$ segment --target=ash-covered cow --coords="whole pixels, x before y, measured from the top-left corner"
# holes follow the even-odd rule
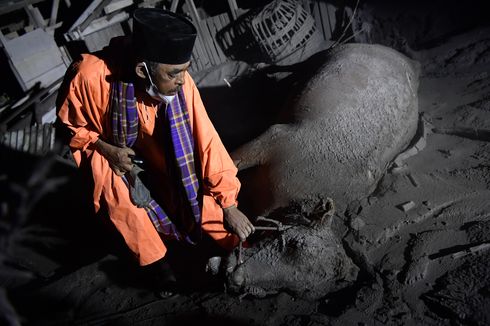
[[[418,119],[418,64],[392,49],[380,45],[350,44],[334,48],[326,57],[326,61],[308,82],[295,100],[288,113],[294,117],[292,123],[274,125],[261,136],[237,149],[232,155],[240,170],[252,167],[257,167],[245,176],[242,191],[255,207],[254,213],[261,214],[266,213],[277,207],[287,206],[289,202],[315,197],[319,194],[331,196],[340,210],[344,209],[351,201],[360,199],[370,194],[386,170],[388,164],[409,143],[416,131]]]

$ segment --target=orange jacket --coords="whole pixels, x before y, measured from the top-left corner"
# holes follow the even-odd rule
[[[100,208],[102,200],[107,207],[110,218],[142,265],[148,264],[162,258],[166,251],[165,246],[151,223],[144,209],[132,205],[127,187],[122,180],[113,172],[105,158],[95,150],[94,144],[99,138],[108,139],[107,121],[110,90],[110,80],[112,73],[105,61],[95,55],[85,54],[80,62],[74,65],[75,74],[69,85],[66,98],[60,103],[58,110],[58,118],[71,130],[72,136],[70,144],[74,158],[78,165],[89,164],[93,173],[94,183],[93,199],[97,212]],[[221,208],[235,205],[240,185],[236,176],[237,170],[208,117],[196,86],[190,75],[186,72],[183,90],[189,113],[196,149],[195,159],[200,159],[202,176],[203,194],[203,229],[210,228],[220,234],[215,239],[230,238],[230,234],[223,230]],[[157,103],[143,92],[136,91],[139,120],[139,133],[135,148],[150,165],[155,176],[162,183],[162,189],[169,189],[165,166],[165,156],[161,138],[156,131],[155,122],[157,115]],[[220,219],[221,215],[221,225],[206,225],[211,220]]]

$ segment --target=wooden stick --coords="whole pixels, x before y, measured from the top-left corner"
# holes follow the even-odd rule
[[[238,7],[236,1],[237,0],[228,0],[228,2],[231,12],[233,20],[236,20],[238,17],[237,10],[238,12]]]
[[[170,11],[175,12],[176,12],[179,2],[179,0],[173,0],[171,4]]]
[[[240,241],[239,244],[238,261],[238,265],[241,265],[243,262],[242,254],[243,246],[243,241]]]
[[[51,10],[51,14],[49,24],[49,26],[52,26],[56,24],[57,16],[58,15],[58,11],[60,0],[53,0],[53,4]]]
[[[255,230],[258,231],[265,231],[270,230],[279,231],[280,227],[278,226],[274,227],[262,226],[254,226]]]

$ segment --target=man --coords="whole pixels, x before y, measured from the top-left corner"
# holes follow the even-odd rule
[[[240,185],[236,177],[237,170],[208,118],[196,86],[187,71],[197,31],[188,20],[173,13],[155,8],[145,8],[134,11],[132,38],[115,38],[100,54],[82,54],[82,59],[74,63],[65,77],[66,94],[60,95],[58,109],[59,120],[71,130],[70,146],[77,165],[91,168],[94,186],[93,198],[97,212],[103,207],[140,265],[156,265],[162,289],[175,287],[175,278],[167,266],[165,241],[175,239],[195,244],[200,240],[202,230],[224,248],[231,249],[250,235],[255,229],[246,216],[237,209],[236,200]]]

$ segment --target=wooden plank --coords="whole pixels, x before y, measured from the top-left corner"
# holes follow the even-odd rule
[[[197,61],[201,60],[200,59],[199,57],[201,56],[200,51],[198,44],[198,37],[196,37],[196,38],[193,49],[192,56],[193,63],[192,64],[194,67],[194,63],[195,61],[197,65]]]
[[[26,129],[20,129],[22,130],[18,130],[17,132],[16,149],[21,151],[23,142],[24,134],[24,130]]]
[[[302,0],[302,4],[304,9],[310,14],[312,14],[311,5],[311,1],[309,0]]]
[[[20,84],[24,91],[30,88],[38,81],[44,86],[50,85],[54,81],[61,77],[65,73],[66,69],[59,50],[53,38],[42,29],[36,29],[4,44],[4,48],[9,58],[9,62]]]
[[[194,53],[191,54],[191,59],[190,59],[192,64],[191,65],[188,69],[187,71],[191,74],[196,71],[197,71],[199,65],[198,64],[197,60],[195,58]]]
[[[56,130],[53,125],[54,124],[50,124],[51,128],[50,141],[50,150],[53,150],[54,148],[55,142],[56,136],[55,138],[56,132]]]
[[[204,56],[201,44],[200,43],[199,34],[196,38],[194,46],[193,53],[195,57],[196,60],[200,61],[201,64],[203,62],[203,58],[202,57]]]
[[[325,17],[325,16],[327,12],[325,11],[324,13],[322,3],[321,1],[317,2],[319,11],[320,21],[319,28],[322,34],[324,39],[327,40],[328,36],[328,35],[326,32],[326,25],[328,22],[328,17]]]
[[[227,33],[223,33],[223,31],[226,27],[228,25],[225,18],[223,18],[229,16],[226,14],[222,14],[217,16],[220,20],[220,27],[218,31],[218,34],[221,34],[221,39],[225,38],[224,39],[224,40],[225,45],[227,42],[228,44]],[[218,44],[218,46],[220,46],[220,42],[218,42],[218,37],[216,37],[216,40]]]
[[[195,56],[195,53],[193,52],[190,59],[191,63],[190,67],[188,69],[189,72],[192,72],[198,70],[200,64],[199,63]]]
[[[313,11],[312,13],[315,21],[315,25],[316,27],[320,32],[320,33],[325,41],[326,40],[323,34],[322,23],[320,14],[320,10],[318,2],[314,2],[313,5]]]
[[[100,50],[104,47],[109,44],[110,40],[114,37],[119,36],[123,36],[124,34],[121,24],[115,24],[103,29],[101,29],[95,32],[85,36],[85,40],[88,50],[92,52]]]
[[[216,50],[216,52],[218,55],[218,57],[219,63],[223,62],[223,59],[220,53],[218,43],[216,40],[216,34],[218,33],[218,29],[216,26],[216,16],[215,16],[207,19],[206,20],[206,25],[208,25],[209,33],[210,34],[212,39],[213,39],[213,46]]]
[[[207,29],[207,24],[203,23],[202,26],[201,32],[202,37],[203,45],[207,52],[212,65],[213,64],[214,65],[218,64],[219,58],[218,60],[218,55],[214,47],[212,38],[208,28]]]
[[[52,129],[50,124],[44,124],[43,127],[43,139],[42,154],[46,153],[51,149],[50,144],[51,146],[51,137]]]
[[[193,1],[194,0],[185,0],[185,2],[190,12],[188,13],[190,14],[193,21],[198,25],[200,25],[200,22],[201,20],[198,12]],[[200,29],[200,26],[199,27]]]
[[[60,0],[53,0],[52,8],[51,9],[51,13],[50,17],[49,26],[54,26],[56,23],[58,13],[59,5]]]
[[[122,11],[114,15],[108,19],[108,16],[105,16],[92,21],[90,25],[89,25],[82,31],[82,35],[85,36],[111,27],[112,26],[117,25],[122,22],[128,19],[129,19],[129,14],[124,11]],[[117,36],[119,35],[114,35]]]
[[[31,132],[30,128],[26,128],[25,130],[24,128],[24,136],[21,149],[22,151],[27,152],[29,151],[29,146],[31,138]]]
[[[331,39],[334,32],[335,27],[336,23],[336,17],[335,12],[336,10],[334,6],[330,4],[326,4],[325,9],[326,7],[327,15],[329,18],[329,24],[330,39]]]
[[[207,25],[208,26],[209,34],[211,37],[212,42],[211,43],[212,49],[216,56],[217,64],[219,64],[223,62],[223,60],[226,60],[226,57],[221,49],[218,45],[216,41],[216,35],[217,29],[216,31],[216,26],[214,23],[213,19],[210,19]]]
[[[218,32],[222,29],[222,25],[220,17],[220,15],[218,15],[213,17],[213,22],[216,29],[216,30],[215,37],[217,33]]]
[[[45,26],[45,22],[38,8],[32,7],[34,6],[30,4],[25,7],[25,10],[29,17],[31,22],[38,28],[43,27]]]
[[[228,0],[228,4],[230,8],[231,13],[234,21],[235,20],[238,18],[238,8],[237,4],[235,0]]]
[[[102,3],[99,4],[87,18],[87,19],[82,22],[79,26],[80,30],[84,31],[91,23],[93,20],[100,16],[105,6],[109,4],[112,0],[102,0]]]
[[[0,5],[0,15],[4,15],[4,14],[24,8],[25,8],[26,5],[35,4],[46,0],[17,0],[15,1],[3,1]]]
[[[201,61],[203,64],[203,68],[206,68],[212,65],[212,61],[204,45],[202,35],[200,35],[199,38],[199,42],[201,50],[203,54],[202,58],[201,56]]]
[[[216,35],[218,30],[217,25],[219,22],[219,18],[215,17],[211,17],[208,21],[207,24],[211,34],[213,40],[212,44],[216,51],[218,55],[219,62],[222,63],[226,61],[227,59],[221,48],[218,44],[216,40]]]
[[[227,58],[217,41],[217,37],[216,36],[218,32],[221,28],[220,29],[221,23],[218,17],[214,16],[210,22],[209,28],[213,38],[213,44],[218,54],[221,63],[226,62]]]
[[[172,0],[171,7],[170,6],[170,11],[175,12],[176,12],[179,2],[179,0]]]
[[[8,42],[8,41],[3,34],[1,30],[0,31],[0,45],[1,43],[4,48],[6,42]]]
[[[36,134],[37,132],[37,139],[35,153],[39,153],[38,154],[42,153],[44,138],[43,127],[39,125],[35,125],[37,126]]]
[[[227,14],[225,13],[223,14],[218,15],[219,19],[220,17],[222,27],[223,29],[227,27],[230,22]]]
[[[90,3],[90,4],[78,18],[72,25],[69,29],[68,31],[72,31],[73,30],[87,19],[90,15],[104,0],[95,0]]]
[[[33,127],[29,128],[30,132],[30,139],[28,151],[29,153],[34,154],[35,152],[36,145],[37,139],[37,127],[35,126],[31,126]]]
[[[191,59],[192,57],[192,61],[191,70],[197,72],[203,70],[203,66],[201,62],[198,57],[196,57],[195,53],[193,53]]]
[[[9,40],[16,39],[14,38],[19,37],[19,34],[17,32],[13,32],[9,33],[5,35],[5,39]]]
[[[204,69],[208,63],[209,61],[207,54],[203,48],[200,35],[198,35],[195,42],[194,49],[194,53],[196,58],[200,65],[200,69]]]
[[[82,14],[69,29],[68,32],[72,31],[78,27],[83,31],[93,20],[99,16],[105,6],[109,4],[111,0],[94,0],[85,10]]]
[[[203,42],[202,36],[200,35],[199,34],[197,38],[199,53],[200,57],[199,59],[202,65],[203,70],[204,69],[212,65],[211,60],[209,57],[208,53],[205,48]]]
[[[215,42],[218,49],[222,52],[224,57],[226,62],[228,60],[221,46],[220,42],[218,42],[218,38],[217,35],[225,28],[226,24],[224,19],[225,15],[227,18],[227,14],[225,13],[223,14],[222,14],[215,16],[217,21],[216,22],[217,32],[215,36]]]
[[[229,17],[227,14],[223,14],[219,16],[222,22],[223,29],[225,29],[230,23]],[[225,40],[227,45],[231,45],[231,41],[232,43],[231,37],[229,31],[225,32],[227,33],[223,33],[223,36]]]
[[[214,56],[211,47],[208,45],[211,41],[208,30],[201,20],[198,13],[197,9],[194,4],[193,0],[184,0],[187,6],[191,17],[198,31],[198,35],[202,35],[202,41],[203,47],[206,51],[208,56],[212,63],[212,64],[216,64],[214,61]]]
[[[196,71],[201,70],[202,68],[201,52],[200,46],[198,42],[198,38],[196,38],[196,39],[193,50],[192,57],[193,62],[192,63],[193,70]]]
[[[333,28],[330,24],[331,18],[329,15],[328,4],[323,2],[319,2],[320,10],[320,14],[322,21],[322,28],[325,41],[331,39],[332,32],[332,28]]]
[[[115,0],[117,1],[113,1],[106,6],[104,8],[104,12],[106,15],[111,13],[129,6],[133,4],[133,0]]]
[[[10,132],[8,136],[9,136],[9,142],[8,146],[11,148],[15,149],[17,144],[17,134],[14,130],[14,132]]]
[[[51,35],[54,36],[54,33],[55,29],[56,29],[62,26],[63,22],[60,22],[56,23],[56,24],[45,28],[46,32]]]

